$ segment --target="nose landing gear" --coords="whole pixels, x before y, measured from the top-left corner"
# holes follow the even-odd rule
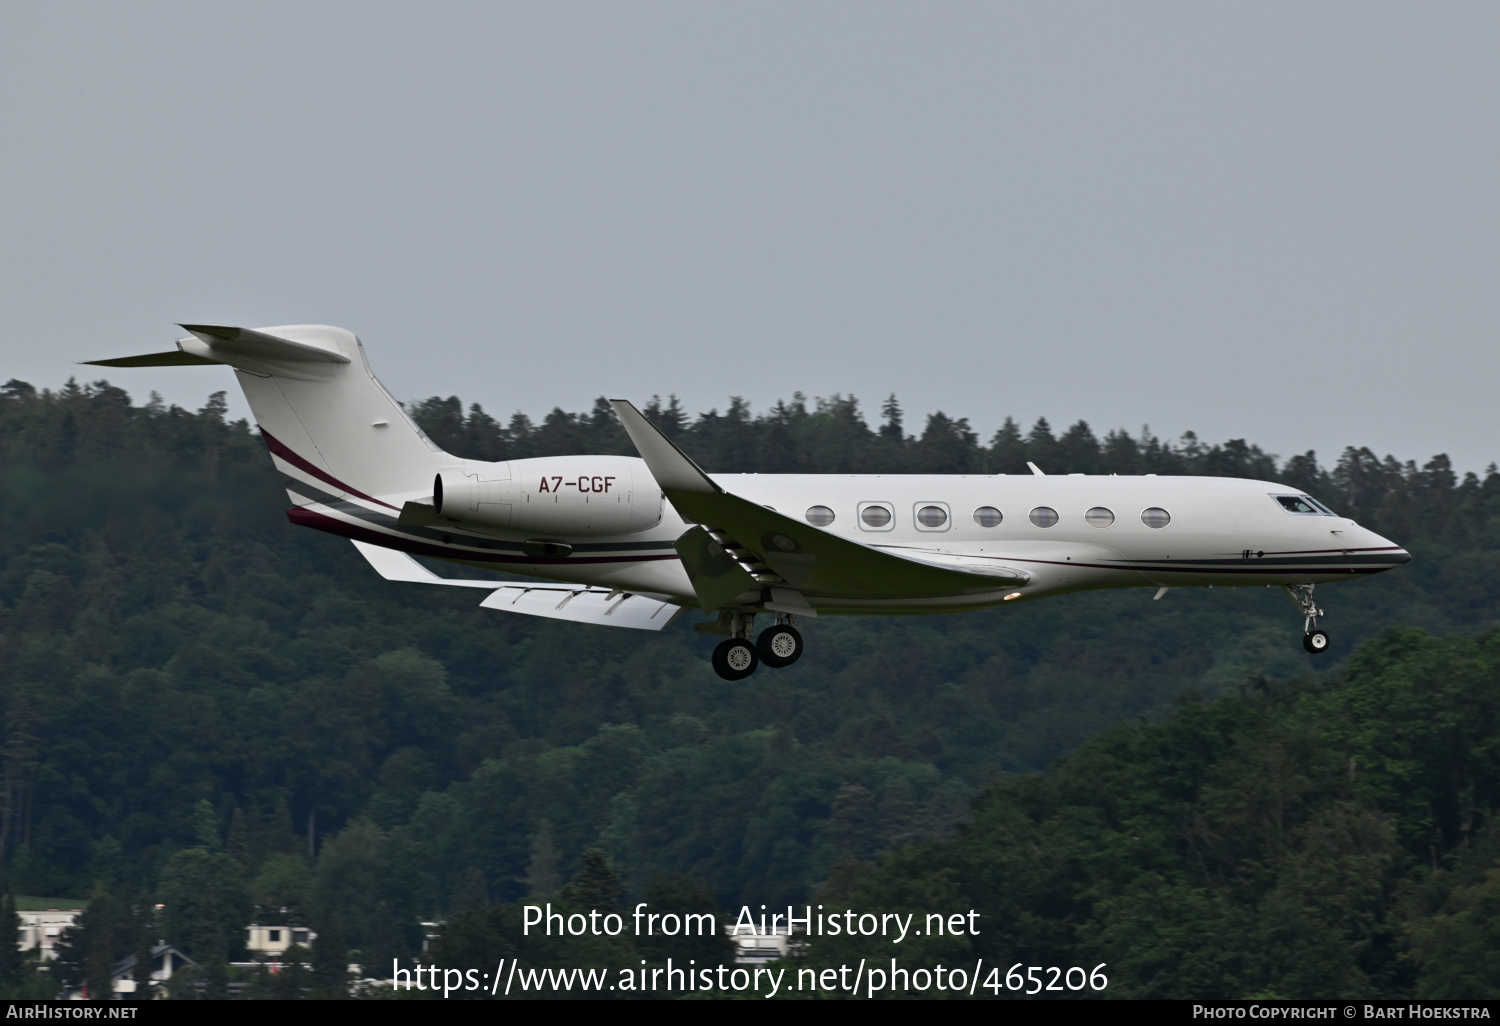
[[[1308,653],[1316,655],[1326,652],[1330,643],[1329,635],[1318,627],[1318,618],[1326,614],[1316,605],[1313,595],[1315,585],[1311,584],[1283,585],[1285,591],[1304,617],[1304,630],[1303,647]]]

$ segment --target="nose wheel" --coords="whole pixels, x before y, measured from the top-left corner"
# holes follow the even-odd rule
[[[1308,653],[1316,655],[1326,652],[1330,643],[1329,635],[1318,627],[1318,618],[1326,614],[1316,604],[1313,597],[1314,584],[1284,585],[1284,590],[1304,617],[1304,632],[1303,647]]]

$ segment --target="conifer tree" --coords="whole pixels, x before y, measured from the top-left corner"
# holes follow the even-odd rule
[[[248,871],[251,867],[247,824],[243,811],[236,805],[232,815],[230,828],[226,845],[226,853]]]
[[[153,909],[149,901],[142,901],[140,923],[137,933],[135,952],[135,963],[132,973],[132,978],[135,984],[135,995],[137,1000],[147,1000],[151,993],[153,962],[152,956],[153,946],[152,931],[154,927]]]
[[[113,948],[113,899],[102,886],[97,886],[90,900],[86,914],[87,920],[83,935],[83,946],[85,954],[85,972],[84,979],[89,999],[95,1001],[114,999],[111,976],[115,960]]]
[[[0,944],[0,990],[7,995],[13,994],[22,981],[25,965],[25,958],[18,945],[10,944]],[[14,893],[7,887],[3,897],[0,901],[0,931],[9,927],[9,936],[16,937],[23,925],[20,917],[17,913]],[[6,935],[0,932],[0,936]]]
[[[313,996],[323,1000],[348,998],[348,951],[346,937],[340,917],[336,914],[331,914],[324,920],[313,945],[312,958]]]
[[[556,895],[562,883],[558,868],[558,858],[553,839],[553,829],[550,821],[543,819],[532,842],[527,870],[524,880],[528,897],[539,900],[546,900]]]
[[[903,421],[903,412],[893,392],[882,406],[882,412],[884,423],[879,430],[879,434],[882,438],[894,443],[899,444],[905,441]]]
[[[489,904],[488,892],[482,871],[471,865],[460,876],[450,903],[450,913],[455,916],[468,912],[482,909]]]
[[[616,907],[624,892],[623,884],[608,863],[602,849],[590,848],[583,852],[578,873],[560,892],[559,897],[562,901],[580,908],[596,908],[603,909]]]

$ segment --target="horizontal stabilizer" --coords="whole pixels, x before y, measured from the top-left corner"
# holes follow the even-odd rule
[[[128,368],[163,366],[200,366],[221,364],[262,376],[276,376],[299,380],[327,381],[338,374],[340,366],[351,363],[350,357],[339,351],[337,344],[328,346],[293,340],[257,330],[231,326],[182,324],[192,334],[177,341],[178,351],[85,362],[94,365]]]
[[[439,577],[405,553],[392,549],[374,545],[352,539],[352,543],[378,573],[387,580],[411,583],[438,584],[451,586],[483,588],[493,590],[501,586],[501,582],[451,579]]]
[[[486,589],[492,593],[480,604],[485,608],[541,617],[638,629],[661,630],[683,610],[661,596],[614,591],[578,584],[550,583],[533,585],[504,582],[460,580],[439,577],[404,552],[353,540],[354,546],[384,579],[399,582],[433,584]]]
[[[218,365],[218,361],[181,351],[169,352],[82,362],[88,365],[128,368],[174,366],[207,366]]]
[[[350,362],[349,357],[333,350],[272,335],[256,330],[231,326],[182,324],[181,326],[210,347],[214,354],[230,357],[239,356],[300,362],[320,362],[346,364]],[[228,358],[221,362],[234,362]]]

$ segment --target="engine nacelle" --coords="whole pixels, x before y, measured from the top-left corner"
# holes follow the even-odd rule
[[[439,472],[434,483],[434,508],[441,515],[471,526],[550,536],[602,536],[627,534],[648,529],[661,522],[663,495],[641,459],[617,456],[561,456],[446,468]]]

